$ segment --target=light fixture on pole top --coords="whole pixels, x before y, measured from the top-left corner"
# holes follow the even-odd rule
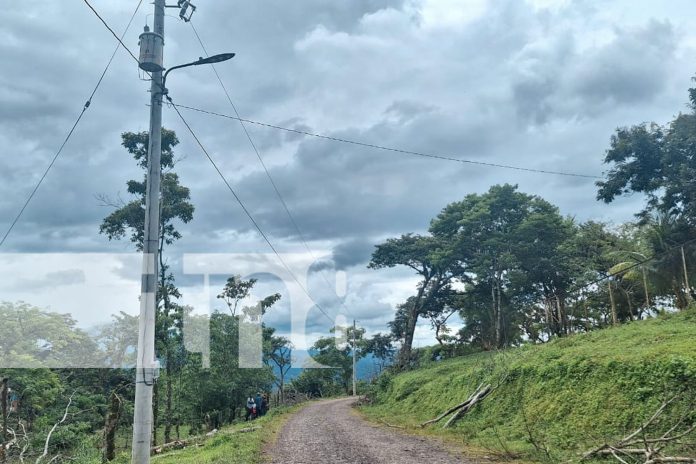
[[[223,62],[231,59],[237,54],[233,53],[223,53],[204,58],[200,57],[197,61],[171,67],[164,73],[162,85],[163,89],[163,94],[167,95],[166,83],[167,77],[170,72],[174,70],[192,66],[196,66],[208,64],[213,64]]]

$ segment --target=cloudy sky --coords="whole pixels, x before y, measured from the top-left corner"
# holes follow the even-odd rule
[[[614,127],[654,120],[663,123],[685,108],[687,93],[696,65],[696,5],[693,1],[485,0],[267,0],[199,1],[193,21],[210,53],[234,51],[237,57],[216,67],[241,115],[245,118],[362,142],[485,162],[601,176],[602,156]],[[431,218],[448,203],[498,183],[516,183],[523,192],[541,195],[578,220],[629,221],[643,200],[637,196],[606,205],[596,202],[593,179],[548,175],[423,158],[290,134],[249,124],[248,131],[302,233],[301,238],[280,203],[238,121],[182,110],[225,175],[280,253],[291,253],[309,292],[328,314],[358,319],[373,332],[385,329],[395,306],[413,291],[415,279],[405,270],[373,271],[365,269],[372,247],[389,236],[425,230]],[[111,242],[97,233],[100,220],[111,211],[95,198],[99,195],[128,199],[124,183],[143,174],[120,145],[120,133],[148,129],[148,83],[141,79],[135,62],[121,49],[80,125],[1,251],[2,300],[21,300],[75,315],[88,325],[120,309],[137,312],[138,268],[129,274],[131,258],[113,256],[134,251],[128,242]],[[85,102],[117,43],[81,0],[59,1],[23,0],[4,4],[0,26],[0,144],[0,223],[3,233],[43,172]],[[249,264],[237,254],[271,252],[170,108],[164,108],[164,122],[180,136],[178,172],[196,207],[194,222],[179,227],[184,237],[166,252],[189,303],[199,302],[205,280],[201,274],[184,274],[185,254],[235,253],[231,273],[267,273],[259,291],[284,291],[284,302],[266,322],[289,331],[289,283]],[[173,72],[167,85],[175,102],[225,114],[233,112],[211,68],[199,67]],[[190,61],[203,54],[190,26],[173,17],[166,17],[165,67]],[[120,35],[138,0],[93,0],[93,5]],[[145,1],[124,41],[137,53],[138,36],[146,22],[152,23],[152,6]],[[309,333],[323,334],[332,323],[315,308],[309,311]],[[213,297],[226,276],[215,274],[208,279]],[[417,334],[423,344],[430,339],[426,325]],[[111,288],[118,279],[124,290]]]

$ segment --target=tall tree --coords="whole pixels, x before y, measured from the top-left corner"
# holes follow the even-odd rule
[[[392,361],[395,353],[392,336],[388,334],[377,333],[370,338],[366,340],[364,352],[373,356],[377,364],[377,374],[381,373]]]
[[[464,200],[450,204],[432,221],[430,230],[441,242],[452,243],[452,259],[459,263],[459,267],[475,274],[474,285],[485,288],[489,292],[491,317],[493,323],[492,346],[499,348],[512,342],[516,337],[513,319],[516,315],[512,310],[510,300],[515,274],[520,268],[523,251],[531,239],[535,244],[542,241],[542,227],[533,223],[537,215],[541,217],[554,209],[548,203],[537,197],[518,192],[516,186],[506,184],[493,186],[489,191],[481,195],[475,194],[467,195]]]
[[[173,149],[179,142],[174,131],[162,128],[162,134],[160,222],[159,239],[159,286],[157,294],[156,333],[156,348],[159,356],[165,359],[166,400],[165,405],[165,440],[169,441],[172,422],[172,413],[171,409],[173,389],[172,380],[174,363],[169,362],[173,355],[174,347],[181,346],[181,330],[183,317],[180,306],[173,304],[171,300],[181,297],[174,283],[174,277],[169,271],[164,252],[166,246],[181,238],[181,234],[176,227],[176,222],[187,223],[193,219],[194,207],[190,200],[190,190],[180,184],[178,175],[172,171],[176,163]],[[106,235],[109,240],[118,240],[127,237],[135,244],[137,250],[143,250],[146,184],[146,173],[141,180],[128,180],[127,185],[127,192],[135,198],[130,201],[117,204],[106,201],[117,208],[104,219],[100,227],[100,233]],[[145,132],[133,133],[122,133],[122,145],[144,171],[147,168],[149,133]],[[154,419],[157,424],[159,389],[155,384],[153,404]],[[156,432],[153,436],[156,443],[157,437]]]
[[[453,266],[446,243],[434,237],[408,234],[397,238],[388,239],[385,243],[377,245],[368,267],[374,269],[394,267],[398,265],[406,266],[414,270],[420,277],[416,295],[407,302],[403,309],[403,314],[405,318],[403,330],[403,341],[399,355],[398,365],[401,369],[408,367],[411,361],[413,339],[418,319],[442,292],[448,291],[454,275],[462,275],[459,267]]]
[[[352,361],[352,343],[348,342],[355,337],[357,349],[355,356],[359,359],[366,355],[366,343],[364,339],[365,330],[363,328],[343,327],[337,326],[331,330],[336,336],[319,338],[312,347],[312,356],[315,360],[332,369],[313,369],[309,371],[325,371],[314,374],[308,374],[299,384],[304,380],[313,388],[317,386],[316,382],[331,390],[331,384],[339,385],[344,394],[350,391],[353,372]],[[326,372],[331,373],[327,377]]]
[[[290,340],[285,337],[273,335],[276,330],[269,328],[266,338],[264,359],[267,364],[272,367],[275,375],[275,382],[278,389],[279,399],[281,403],[285,400],[285,386],[287,376],[291,367],[293,346]]]
[[[608,203],[620,196],[632,193],[644,193],[647,197],[647,204],[638,216],[645,219],[652,213],[658,212],[683,219],[692,226],[696,225],[696,183],[692,182],[696,175],[696,89],[689,89],[691,112],[686,114],[679,114],[675,119],[665,126],[653,123],[618,128],[610,141],[610,147],[605,154],[604,163],[611,166],[604,180],[597,182],[598,189],[597,198]]]

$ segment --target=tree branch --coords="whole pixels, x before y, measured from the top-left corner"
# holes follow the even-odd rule
[[[44,446],[43,454],[36,459],[35,464],[39,464],[41,460],[45,458],[48,454],[48,450],[50,441],[52,435],[59,425],[63,424],[67,420],[69,413],[69,409],[72,403],[73,396],[75,395],[76,391],[74,391],[70,396],[63,415],[61,419],[53,425],[46,438]],[[55,459],[56,458],[49,460],[49,464]]]

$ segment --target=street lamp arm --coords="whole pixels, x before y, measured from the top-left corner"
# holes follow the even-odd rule
[[[180,65],[174,66],[170,68],[165,72],[163,76],[162,87],[162,93],[165,94],[167,93],[166,86],[166,80],[169,73],[174,70],[192,66],[197,66],[207,64],[212,64],[221,62],[226,61],[232,58],[237,54],[233,53],[224,53],[204,58],[200,58],[196,61]]]

